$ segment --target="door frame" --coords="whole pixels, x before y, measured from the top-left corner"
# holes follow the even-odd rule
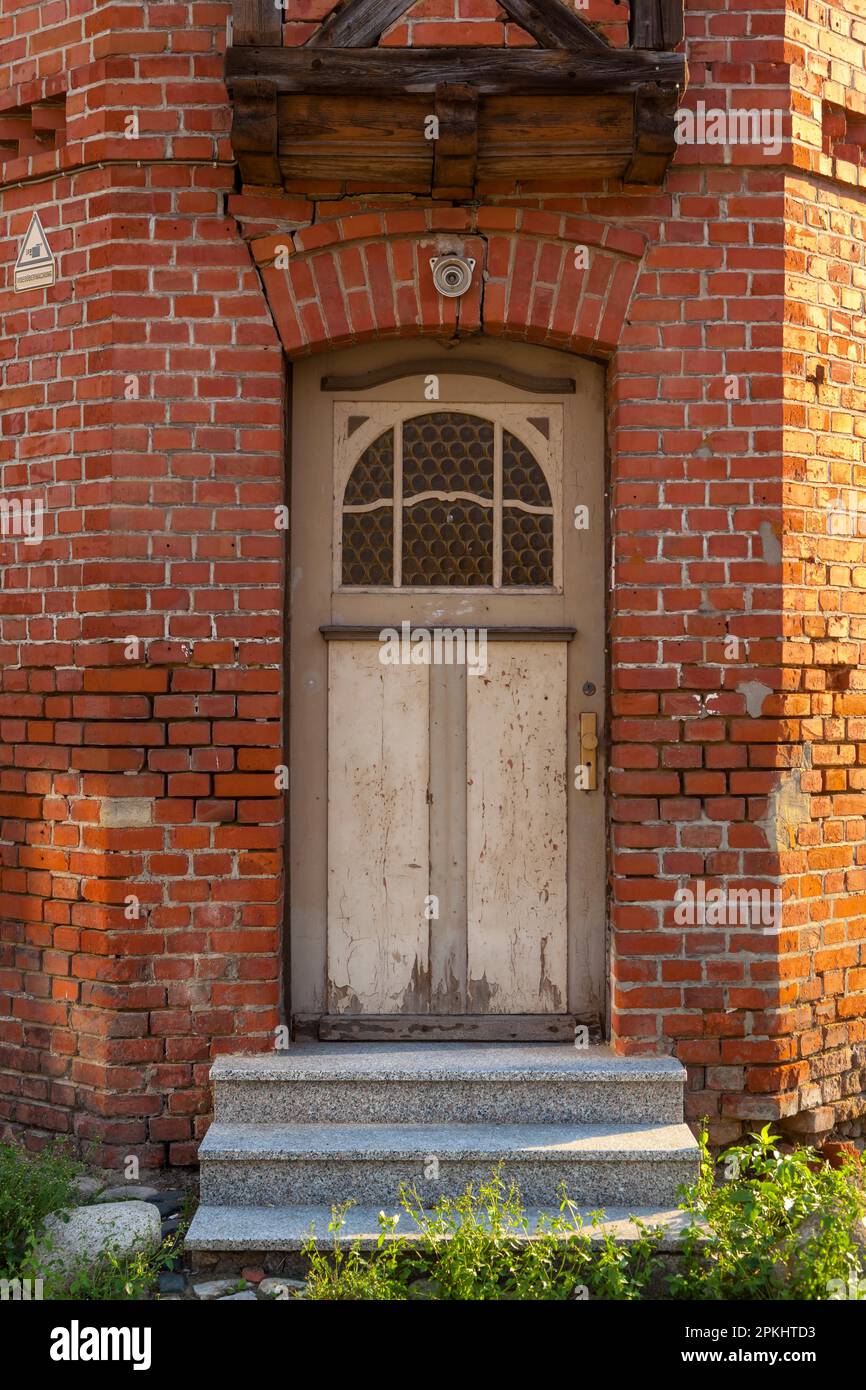
[[[356,385],[358,378],[380,377],[371,399],[386,400],[388,383],[420,374],[422,367],[457,376],[464,361],[470,375],[482,375],[525,391],[530,377],[551,383],[532,397],[542,406],[561,396],[563,377],[577,381],[577,394],[587,394],[592,400],[599,429],[596,441],[598,496],[603,499],[602,573],[596,576],[602,611],[602,647],[598,660],[602,700],[597,709],[601,732],[610,726],[610,650],[609,631],[611,556],[606,418],[607,391],[604,365],[587,357],[486,336],[448,348],[427,337],[360,345],[319,354],[289,365],[286,399],[287,470],[286,485],[291,518],[287,536],[285,708],[290,786],[286,793],[284,933],[284,1016],[296,1036],[319,1036],[318,1024],[327,1011],[327,888],[314,963],[311,963],[309,922],[298,930],[293,893],[297,878],[294,871],[291,805],[295,745],[301,722],[292,702],[295,627],[293,593],[301,518],[296,517],[293,484],[297,477],[298,459],[293,459],[294,411],[301,374],[311,378],[301,389],[321,389],[333,401],[348,400],[370,389]],[[595,892],[599,919],[579,946],[582,960],[577,959],[571,919],[568,928],[568,1007],[580,1020],[590,1023],[595,1038],[606,1036],[609,1013],[610,895],[610,846],[606,739],[601,739],[597,796],[602,800],[603,848]],[[509,361],[516,346],[535,359],[531,373]],[[439,402],[418,400],[431,410],[466,404],[452,397]],[[583,996],[574,998],[575,973],[582,968]],[[321,964],[318,999],[309,987]],[[569,789],[569,847],[572,842],[571,804],[574,793]],[[333,458],[328,456],[326,486],[330,489]],[[562,486],[565,491],[569,459],[564,455]],[[568,730],[568,755],[571,768],[573,733]],[[351,380],[352,385],[336,390],[335,382]],[[405,370],[409,362],[420,364],[413,373]],[[327,748],[322,755],[327,775]],[[332,515],[332,498],[326,514]]]

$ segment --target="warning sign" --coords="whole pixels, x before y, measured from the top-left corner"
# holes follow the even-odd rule
[[[56,264],[38,214],[34,213],[25,237],[20,249],[14,272],[14,290],[18,292],[54,285],[56,279]]]

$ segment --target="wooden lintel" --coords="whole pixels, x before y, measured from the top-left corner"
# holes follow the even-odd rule
[[[276,88],[273,83],[258,79],[244,78],[233,84],[232,101],[233,112],[231,136],[232,146],[245,184],[268,185],[281,185],[282,177],[278,159],[278,112]]]
[[[249,47],[231,46],[226,53],[226,80],[233,93],[239,79],[263,79],[272,82],[279,93],[434,93],[441,84],[470,85],[483,94],[554,92],[569,94],[624,93],[654,82],[671,87],[684,85],[685,59],[681,54],[609,49],[602,53],[520,48],[511,50],[476,47],[340,49]]]
[[[282,9],[277,6],[274,0],[232,0],[232,42],[236,45],[280,45],[282,40]]]
[[[626,183],[660,185],[676,148],[675,138],[677,93],[651,84],[635,93],[635,118],[634,153],[623,177]]]
[[[443,84],[435,90],[434,112],[438,122],[438,133],[434,148],[432,194],[434,198],[447,199],[470,198],[474,192],[477,156],[478,93],[473,87]]]
[[[631,44],[636,49],[669,50],[674,48],[682,41],[684,30],[684,0],[631,0],[630,32]]]

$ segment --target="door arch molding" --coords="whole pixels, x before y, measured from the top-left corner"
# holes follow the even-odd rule
[[[276,259],[286,248],[286,235],[259,238],[252,246],[277,330],[289,358],[391,338],[433,339],[453,343],[486,337],[522,340],[605,361],[612,359],[620,342],[648,240],[638,228],[618,229],[583,218],[551,215],[557,229],[543,236],[529,228],[499,230],[503,209],[476,209],[473,221],[478,227],[489,213],[491,230],[432,231],[406,236],[381,236],[352,239],[353,219],[316,228],[317,237],[329,240],[309,249],[289,247],[290,255]],[[461,299],[443,299],[433,288],[430,255],[455,251],[476,262],[471,287]]]

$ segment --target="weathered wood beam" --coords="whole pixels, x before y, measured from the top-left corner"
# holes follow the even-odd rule
[[[434,111],[439,123],[438,137],[434,143],[433,176],[432,193],[434,198],[455,199],[472,197],[475,185],[477,150],[478,96],[476,88],[443,84],[435,90]]]
[[[233,86],[231,143],[238,162],[244,184],[282,185],[282,176],[278,158],[278,108],[276,88],[273,83],[258,79],[238,79]]]
[[[415,0],[348,0],[327,17],[319,29],[306,41],[309,48],[372,47],[386,30],[410,8]],[[609,46],[589,25],[559,0],[500,0],[501,8],[544,47],[606,52]]]
[[[609,52],[611,47],[583,20],[559,0],[499,0],[500,7],[516,22],[545,48]]]
[[[305,46],[309,48],[364,48],[374,46],[383,33],[410,8],[415,0],[348,0],[327,16],[320,27],[307,41]]]
[[[631,0],[630,37],[634,49],[671,50],[682,40],[684,29],[684,0]]]
[[[282,10],[275,5],[274,0],[232,0],[232,42],[236,45],[280,45],[282,40]]]
[[[567,187],[570,180],[594,175],[621,177],[634,152],[634,95],[625,93],[616,95],[598,94],[579,96],[536,94],[529,96],[492,96],[484,98],[479,114],[477,184],[556,179],[561,187]]]
[[[609,49],[602,55],[557,50],[469,48],[361,49],[335,49],[242,47],[232,46],[226,53],[226,79],[233,92],[239,78],[271,80],[279,93],[304,92],[324,93],[371,92],[433,93],[442,84],[471,85],[481,94],[560,92],[568,94],[621,93],[655,82],[668,86],[684,85],[685,61],[681,54]]]
[[[279,154],[284,180],[298,186],[299,181],[312,185],[323,182],[360,185],[368,191],[401,190],[430,195],[432,183],[435,141],[425,138],[425,122],[433,110],[430,98],[395,95],[385,102],[374,94],[318,95],[302,93],[279,96]]]
[[[662,89],[654,85],[649,85],[635,93],[635,143],[633,156],[623,176],[626,183],[660,184],[676,148],[675,136],[677,93]]]
[[[460,1040],[500,1042],[516,1041],[573,1042],[577,1024],[587,1027],[589,1042],[601,1041],[600,1020],[596,1014],[476,1015],[425,1015],[324,1015],[319,1019],[318,1040],[340,1041],[345,1040]]]

